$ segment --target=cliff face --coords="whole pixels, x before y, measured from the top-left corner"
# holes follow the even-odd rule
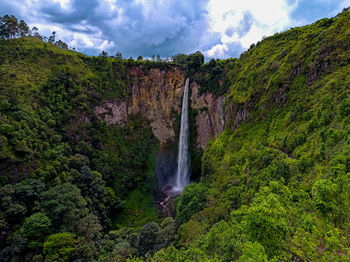
[[[222,104],[225,98],[222,96],[217,96],[211,93],[204,93],[200,95],[199,90],[200,86],[194,81],[191,85],[192,94],[190,98],[191,100],[191,108],[197,111],[196,118],[197,134],[198,132],[197,141],[197,147],[204,149],[209,139],[213,139],[217,138],[224,128],[225,121],[224,120],[224,114]]]
[[[181,113],[181,107],[185,78],[185,74],[180,68],[175,66],[165,69],[153,68],[145,71],[141,66],[128,68],[127,72],[128,94],[125,101],[107,101],[100,105],[95,107],[94,112],[100,118],[105,120],[109,124],[113,124],[124,125],[132,115],[136,115],[149,122],[151,126],[154,136],[159,140],[161,147],[168,144],[172,144],[177,141],[175,123]],[[224,125],[224,119],[221,105],[224,100],[224,97],[218,97],[210,93],[199,94],[200,85],[192,81],[190,91],[190,107],[197,112],[195,122],[197,129],[197,148],[205,148],[208,139],[217,137],[222,132]]]
[[[127,98],[128,112],[129,115],[139,115],[143,118],[149,121],[154,135],[160,142],[161,146],[175,141],[175,135],[174,124],[176,119],[176,115],[181,113],[181,105],[183,89],[183,85],[185,78],[185,74],[177,67],[162,70],[157,68],[149,70],[148,72],[143,71],[141,67],[134,68],[131,68],[128,73],[128,81],[129,97]]]

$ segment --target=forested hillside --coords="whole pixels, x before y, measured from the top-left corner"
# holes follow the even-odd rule
[[[80,259],[90,260],[99,256],[104,242],[114,237],[107,234],[111,229],[119,229],[118,224],[131,223],[130,219],[137,215],[126,216],[122,210],[138,213],[141,208],[146,221],[152,220],[159,221],[156,210],[152,205],[152,189],[154,182],[151,154],[157,145],[147,122],[143,122],[136,116],[124,125],[109,125],[94,114],[94,108],[106,99],[122,100],[126,95],[126,78],[122,73],[128,65],[127,61],[103,57],[90,58],[76,52],[60,49],[54,45],[33,37],[24,37],[17,39],[4,40],[0,42],[0,67],[1,83],[0,102],[1,112],[0,117],[1,147],[0,151],[1,199],[0,205],[1,229],[1,261],[16,261],[22,257],[39,261],[44,257],[48,261]],[[115,218],[120,215],[122,219]]]
[[[234,68],[228,73],[231,83],[230,90],[226,96],[226,111],[231,121],[221,135],[207,147],[202,160],[202,172],[201,183],[189,185],[177,201],[179,229],[176,245],[155,254],[154,261],[349,261],[350,213],[350,41],[350,12],[346,10],[333,19],[323,19],[309,26],[293,29],[267,38],[253,46],[236,61]]]
[[[32,36],[22,36],[16,39],[0,40],[0,261],[350,261],[350,10],[345,10],[337,16],[271,36],[253,45],[237,59],[205,63],[200,53],[176,56],[173,63],[125,60],[120,57],[89,57]],[[96,115],[95,108],[108,100],[123,102],[128,95],[130,83],[129,69],[140,65],[144,72],[157,67],[171,72],[181,67],[183,74],[201,85],[200,91],[224,95],[225,128],[219,137],[209,142],[202,157],[200,181],[190,184],[174,201],[176,217],[161,218],[152,203],[155,181],[152,153],[159,149],[159,141],[154,137],[148,121],[136,114],[125,122],[111,124]]]

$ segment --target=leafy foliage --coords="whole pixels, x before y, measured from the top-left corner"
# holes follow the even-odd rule
[[[182,193],[182,194],[176,201],[176,209],[178,210],[178,214],[177,216],[180,223],[183,223],[188,221],[192,215],[203,209],[205,205],[206,195],[207,189],[204,184],[200,183],[193,183],[188,186],[185,189]]]
[[[334,18],[321,20],[311,25],[293,29],[267,38],[252,46],[237,59],[204,61],[203,55],[198,52],[191,55],[176,55],[173,63],[129,59],[125,61],[120,53],[114,58],[105,53],[99,57],[89,57],[43,42],[37,37],[27,37],[25,24],[8,17],[0,21],[1,37],[5,39],[0,41],[0,198],[0,260],[93,261],[272,261],[349,261],[350,195],[350,106],[349,90],[350,50],[349,46],[350,10],[345,10]],[[176,220],[171,218],[159,219],[152,203],[152,167],[150,157],[154,142],[147,122],[131,117],[124,126],[110,125],[95,115],[93,109],[110,99],[119,102],[128,98],[128,70],[136,66],[145,71],[155,67],[170,70],[181,67],[191,78],[201,85],[201,91],[225,96],[224,108],[226,127],[217,140],[209,142],[203,154],[201,181],[188,186],[176,200]],[[54,33],[50,38],[50,42],[56,41]],[[195,120],[195,111],[190,118]]]
[[[179,231],[178,248],[170,247],[155,254],[154,261],[176,260],[185,262],[184,253],[194,260],[200,249],[202,261],[217,258],[221,261],[349,261],[349,184],[349,114],[348,110],[349,88],[349,44],[350,10],[345,10],[334,18],[321,20],[311,25],[293,29],[267,38],[254,45],[233,62],[227,73],[231,86],[226,95],[225,110],[228,121],[225,131],[214,141],[208,144],[202,159],[202,181],[207,189],[204,205],[195,212],[191,212],[197,205],[187,209],[195,195],[187,195],[195,185],[190,185],[179,199],[187,199],[186,204],[178,208]]]
[[[59,233],[51,235],[44,244],[43,252],[47,261],[69,261],[73,256],[75,242],[74,238],[72,234],[65,232],[61,232],[63,233]]]
[[[42,243],[46,236],[50,233],[51,229],[51,221],[45,214],[41,213],[35,213],[26,219],[21,230],[24,237],[30,240],[28,244],[29,249],[30,248],[40,248],[42,245]]]
[[[126,68],[129,66],[125,60],[106,57],[89,57],[42,41],[39,36],[33,37],[19,34],[0,41],[0,105],[1,109],[0,126],[0,251],[0,260],[20,259],[34,252],[37,259],[43,258],[54,261],[60,260],[85,259],[89,261],[96,259],[101,248],[98,241],[105,233],[121,224],[116,214],[126,213],[125,208],[130,191],[145,184],[153,185],[148,177],[153,176],[150,165],[151,151],[155,144],[148,124],[139,119],[131,117],[125,126],[111,125],[94,115],[94,108],[112,99],[120,102],[127,95]],[[43,251],[50,234],[59,234],[65,232],[70,235],[62,242],[69,243],[67,252],[55,247],[55,251]],[[159,222],[156,209],[152,206],[143,214],[138,214],[139,228],[151,220]],[[147,206],[152,204],[152,197],[147,195]],[[54,33],[50,38],[50,42],[56,41]]]

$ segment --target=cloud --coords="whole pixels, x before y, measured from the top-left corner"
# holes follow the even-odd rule
[[[333,13],[335,12],[331,13],[335,15],[343,10],[345,8],[350,8],[350,0],[343,0],[343,2],[342,0],[340,4],[339,2],[338,9],[334,11],[337,12],[335,14]]]
[[[111,54],[121,51],[125,57],[141,55],[145,57],[159,54],[164,57],[179,53],[191,53],[198,50],[204,53],[207,57],[226,58],[232,56],[237,56],[255,42],[259,41],[263,36],[267,36],[291,27],[311,22],[322,15],[326,16],[341,7],[338,1],[318,0],[269,0],[268,2],[259,0],[198,0],[194,1],[184,0],[23,0],[0,0],[0,10],[3,14],[8,13],[26,21],[32,26],[38,27],[41,34],[49,36],[52,31],[56,31],[57,37],[78,50],[90,55],[96,55],[103,50],[107,51]],[[341,5],[350,4],[349,0],[343,0]]]
[[[186,53],[195,51],[214,42],[219,40],[217,35],[208,31],[209,24],[208,23],[207,12],[205,8],[207,0],[190,1],[186,0],[179,1],[169,0],[167,1],[134,1],[131,5],[129,1],[117,1],[118,5],[123,10],[121,20],[112,22],[113,28],[111,29],[111,22],[103,29],[105,34],[107,30],[111,30],[116,43],[117,48],[134,55],[141,54],[145,56],[150,56],[158,53],[163,56],[180,52]]]
[[[262,37],[281,31],[289,27],[292,23],[290,15],[298,3],[281,0],[270,0],[267,7],[266,1],[254,0],[237,1],[217,0],[210,0],[208,6],[208,11],[210,19],[210,30],[219,34],[221,42],[205,52],[206,56],[225,58],[230,55],[237,56],[244,50],[248,48],[252,44],[262,39]]]
[[[188,53],[206,48],[219,40],[218,34],[209,32],[209,27],[206,8],[207,0],[190,1],[184,0],[162,0],[158,1],[152,0],[107,0],[103,1],[93,0],[86,0],[82,1],[74,0],[39,1],[27,0],[28,10],[31,10],[31,19],[38,28],[44,33],[51,33],[49,28],[56,31],[58,36],[81,51],[95,54],[103,49],[113,53],[120,51],[127,56],[151,56],[158,53],[162,56],[166,56],[180,52]]]

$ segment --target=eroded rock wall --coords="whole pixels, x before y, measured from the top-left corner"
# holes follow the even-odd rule
[[[154,135],[159,140],[161,145],[163,145],[175,142],[175,136],[174,123],[176,119],[176,114],[181,114],[181,105],[183,89],[183,84],[185,80],[185,74],[177,67],[170,69],[151,69],[147,72],[143,71],[141,67],[131,68],[128,74],[129,89],[128,106],[128,115],[134,115],[138,114],[149,121]]]
[[[175,66],[165,69],[153,68],[148,70],[144,70],[141,65],[127,69],[128,95],[124,101],[106,101],[102,104],[95,107],[94,112],[100,119],[104,119],[109,124],[114,124],[123,125],[127,122],[131,115],[137,115],[150,123],[154,136],[159,140],[161,147],[170,144],[177,143],[175,120],[181,113],[181,108],[184,84],[185,80],[185,74],[180,68]],[[209,139],[214,139],[223,131],[224,125],[224,119],[222,107],[223,97],[218,97],[210,93],[199,94],[199,86],[196,82],[192,82],[190,88],[190,107],[197,112],[195,123],[197,127],[197,148],[205,148]]]
[[[198,133],[197,140],[197,147],[204,149],[209,139],[213,139],[217,138],[224,128],[224,115],[223,111],[222,104],[225,98],[222,96],[217,96],[211,93],[206,93],[200,94],[199,90],[200,86],[196,82],[192,82],[191,87],[192,93],[190,98],[191,102],[191,108],[197,111],[196,117],[197,133]]]

